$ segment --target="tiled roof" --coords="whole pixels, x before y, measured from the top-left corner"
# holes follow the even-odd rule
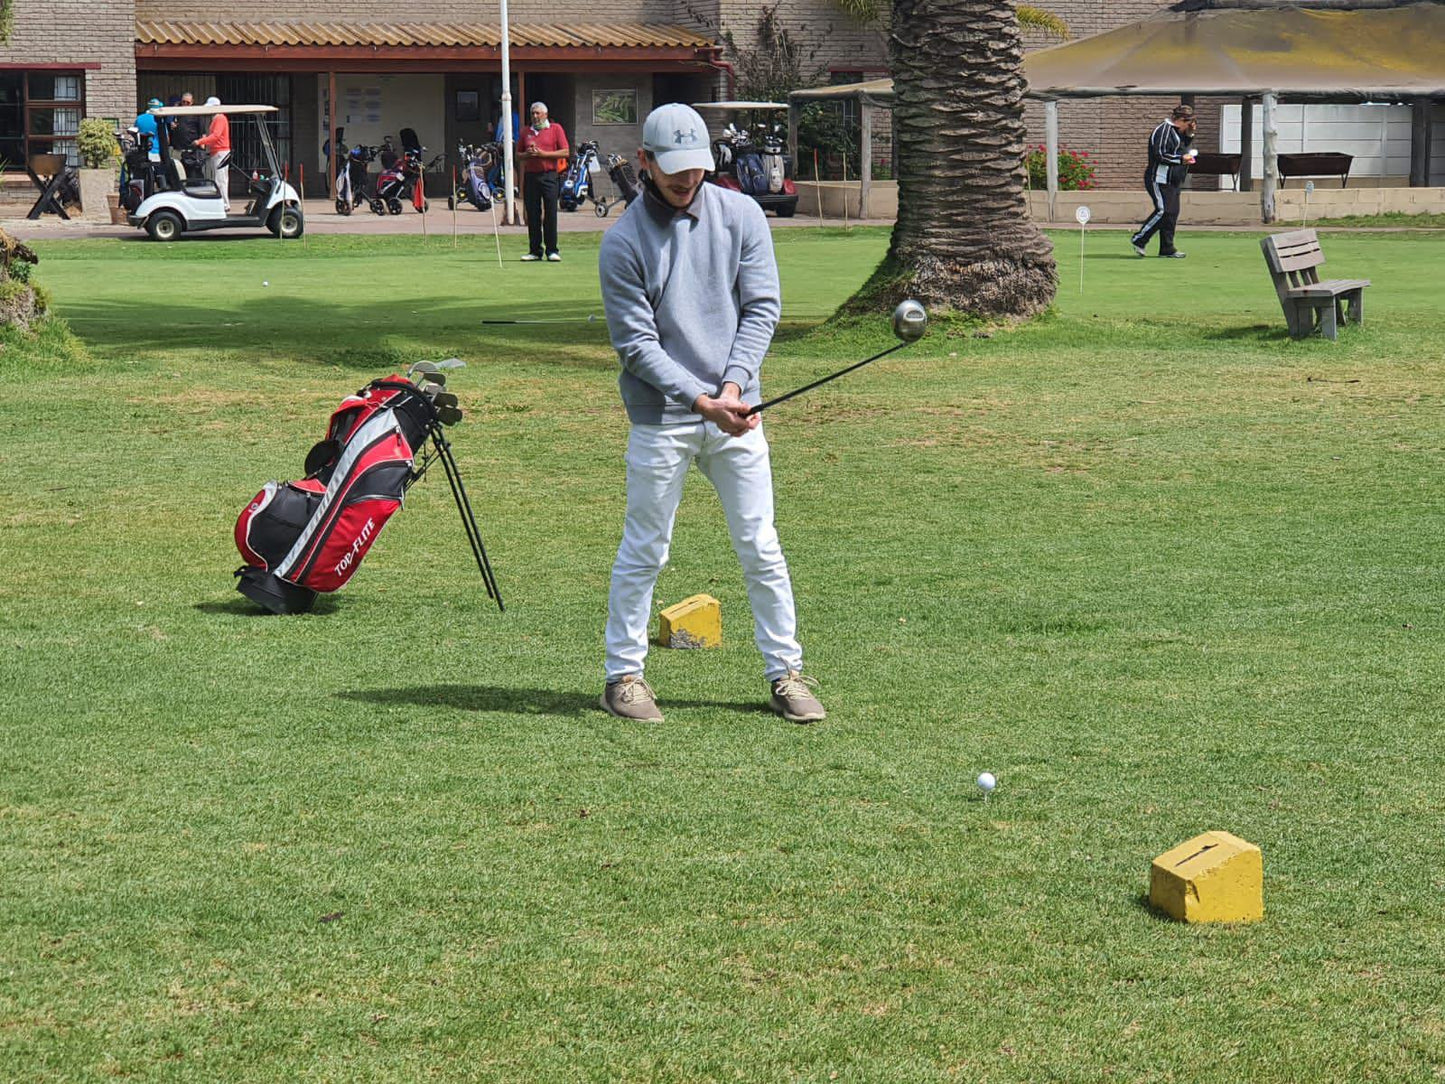
[[[487,24],[401,23],[269,22],[256,23],[144,20],[136,23],[136,42],[142,45],[280,46],[307,47],[345,46],[436,47],[501,47],[500,26]],[[619,24],[573,24],[567,25],[511,24],[510,39],[512,47],[639,48],[706,48],[715,43],[685,28],[669,25],[623,23]]]

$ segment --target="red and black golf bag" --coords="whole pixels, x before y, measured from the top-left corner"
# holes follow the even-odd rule
[[[389,518],[402,507],[406,492],[435,459],[442,462],[489,597],[503,604],[443,426],[461,419],[455,396],[443,391],[445,378],[432,367],[417,384],[396,374],[373,382],[342,402],[331,418],[326,438],[313,447],[305,462],[306,477],[298,481],[268,482],[241,514],[235,526],[235,542],[246,564],[237,571],[238,591],[274,613],[302,613],[310,610],[318,593],[336,591],[350,580]]]

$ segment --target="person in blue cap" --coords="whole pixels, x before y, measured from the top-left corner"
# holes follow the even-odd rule
[[[147,147],[150,160],[157,162],[161,161],[158,127],[158,120],[155,111],[163,107],[161,99],[152,97],[147,103],[146,110],[138,115],[134,125],[141,137],[149,136],[148,144],[143,137],[140,142]]]

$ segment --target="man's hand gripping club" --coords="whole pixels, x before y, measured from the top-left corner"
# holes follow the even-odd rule
[[[751,408],[741,400],[741,388],[733,382],[725,382],[716,397],[701,394],[693,404],[693,410],[706,420],[712,422],[724,433],[733,437],[740,437],[760,424],[760,415],[748,413]]]

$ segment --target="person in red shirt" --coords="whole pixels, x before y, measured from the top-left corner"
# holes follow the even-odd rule
[[[209,153],[209,167],[212,177],[220,192],[224,210],[228,213],[230,209],[228,168],[231,157],[230,127],[228,117],[223,113],[216,113],[212,118],[207,133],[194,141],[194,145],[206,149]],[[206,99],[205,106],[217,106],[221,104],[219,98],[213,96]]]
[[[518,155],[523,164],[523,195],[529,231],[529,252],[521,258],[528,261],[546,260],[560,263],[557,238],[558,205],[561,182],[561,171],[565,171],[570,148],[562,126],[549,120],[547,106],[542,102],[533,102],[530,113],[532,124],[521,133]]]

